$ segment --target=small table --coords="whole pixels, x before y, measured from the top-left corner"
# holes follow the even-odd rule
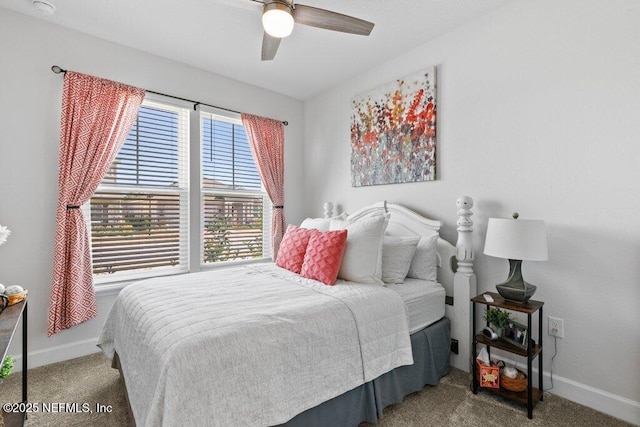
[[[531,300],[523,304],[506,300],[496,292],[486,292],[471,299],[473,310],[472,314],[474,335],[472,344],[474,360],[477,354],[477,343],[484,344],[489,352],[492,347],[527,358],[527,390],[519,393],[501,388],[497,389],[481,388],[500,396],[527,405],[528,419],[531,419],[533,410],[538,401],[543,401],[543,377],[542,334],[543,302]],[[492,341],[482,333],[477,333],[476,322],[476,304],[482,304],[527,314],[527,327],[529,332],[527,336],[527,347],[523,348],[500,339]],[[538,340],[535,344],[531,336],[532,326],[532,314],[538,312]],[[538,388],[533,388],[532,381],[532,361],[537,356],[538,358]],[[479,387],[475,359],[473,365],[473,393],[477,394]],[[485,294],[490,295],[494,301],[490,303],[483,298]]]
[[[2,357],[0,364],[3,363],[8,349],[15,332],[20,319],[22,318],[22,404],[27,402],[27,316],[27,299],[11,306],[5,308],[0,314],[0,353]],[[4,413],[3,411],[2,415],[4,419],[5,426],[23,426],[26,417],[26,413],[18,412]]]

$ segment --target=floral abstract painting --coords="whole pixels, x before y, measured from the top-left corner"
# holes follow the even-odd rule
[[[435,66],[431,69],[400,79],[362,95],[356,96],[352,101],[351,134],[351,167],[352,187],[375,185],[435,180],[436,164],[436,83]]]

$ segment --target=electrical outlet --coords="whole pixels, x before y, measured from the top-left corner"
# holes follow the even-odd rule
[[[563,319],[553,317],[549,316],[548,319],[548,334],[551,336],[555,336],[559,338],[564,338],[564,323]]]

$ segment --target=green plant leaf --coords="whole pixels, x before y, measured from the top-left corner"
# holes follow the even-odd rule
[[[487,322],[499,328],[505,328],[508,324],[510,320],[510,314],[508,311],[497,308],[490,307],[485,310],[483,317]]]
[[[10,375],[14,367],[14,358],[11,356],[6,356],[0,369],[0,379],[4,379]]]

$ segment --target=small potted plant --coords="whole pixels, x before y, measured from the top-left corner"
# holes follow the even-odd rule
[[[505,327],[507,327],[510,320],[510,312],[496,308],[488,307],[485,312],[483,318],[491,325],[498,336],[502,336],[502,332]]]
[[[11,356],[6,356],[4,360],[0,369],[0,383],[4,381],[4,379],[10,375],[14,367],[14,358]]]

